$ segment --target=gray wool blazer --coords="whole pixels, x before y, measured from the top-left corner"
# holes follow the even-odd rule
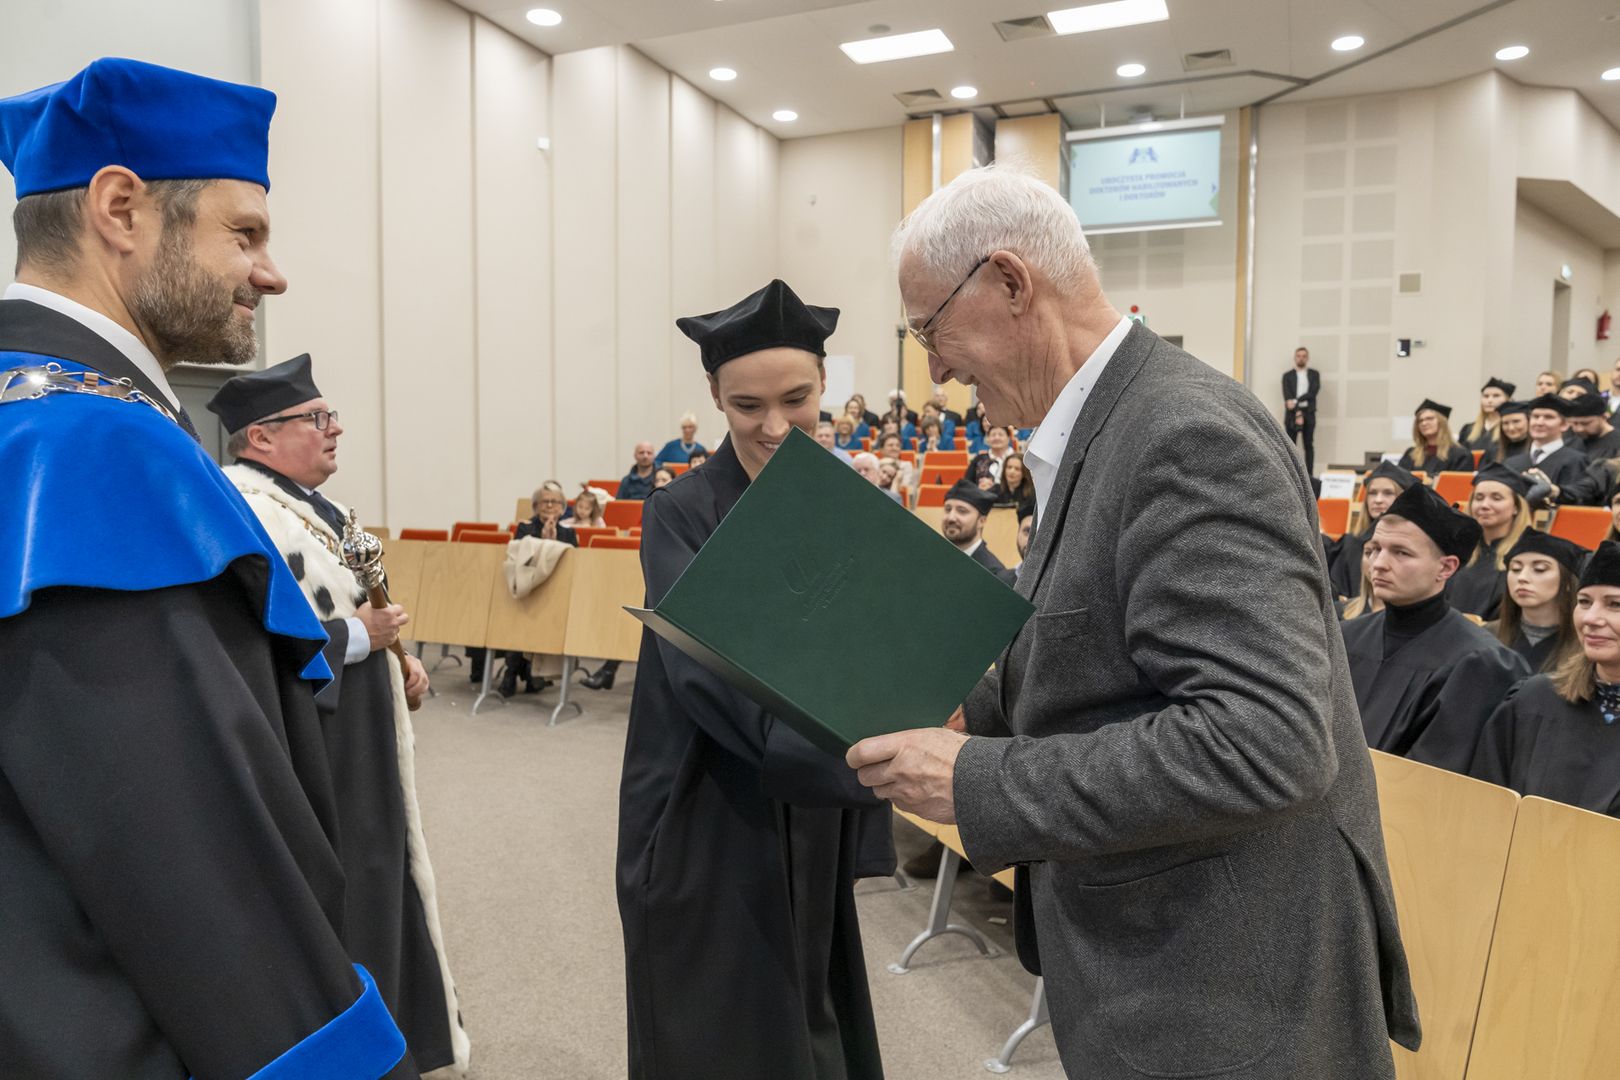
[[[1038,611],[963,706],[970,735],[955,767],[955,808],[967,856],[983,872],[1019,867],[1018,942],[1025,965],[1044,974],[1055,1037],[1066,1072],[1086,1080],[1221,1076],[1225,1080],[1380,1080],[1394,1076],[1389,1039],[1415,1049],[1421,1034],[1393,901],[1372,769],[1327,581],[1310,481],[1275,420],[1251,392],[1138,325],[1125,337],[1084,404],[1016,586]]]

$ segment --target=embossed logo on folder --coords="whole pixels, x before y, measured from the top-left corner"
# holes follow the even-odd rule
[[[808,622],[816,615],[830,607],[848,583],[856,558],[851,554],[814,575],[807,569],[802,558],[794,557],[781,567],[781,573],[791,592],[801,600],[801,621]]]

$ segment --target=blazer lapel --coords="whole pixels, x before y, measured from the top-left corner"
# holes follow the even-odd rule
[[[1044,574],[1051,550],[1062,530],[1072,501],[1072,493],[1089,447],[1126,388],[1142,368],[1159,339],[1140,323],[1132,326],[1087,397],[1068,441],[1051,496],[1051,506],[1041,508],[1036,531],[1017,581],[1017,591],[1027,599],[1032,599]]]

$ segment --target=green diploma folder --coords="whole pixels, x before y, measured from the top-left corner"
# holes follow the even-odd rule
[[[841,757],[850,746],[867,736],[943,724],[1035,610],[1030,603],[804,433],[794,429],[654,610],[626,608],[652,630],[823,749]],[[949,598],[930,611],[930,597]]]

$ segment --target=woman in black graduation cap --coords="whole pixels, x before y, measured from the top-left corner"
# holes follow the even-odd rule
[[[1511,398],[1517,386],[1492,376],[1481,390],[1480,411],[1474,420],[1464,425],[1459,434],[1459,442],[1468,449],[1485,451],[1488,458],[1492,456],[1496,448],[1496,440],[1499,423],[1498,409]]]
[[[628,729],[620,798],[617,887],[626,951],[629,1076],[635,1080],[690,1077],[789,1080],[878,1080],[882,1070],[852,889],[854,878],[894,873],[890,812],[838,757],[825,753],[650,630],[643,634]],[[814,431],[825,386],[824,343],[837,324],[838,309],[807,306],[779,279],[726,310],[676,321],[699,346],[714,402],[726,417],[729,434],[705,464],[652,493],[644,504],[641,554],[649,608],[661,600],[793,429]]]
[[[1447,595],[1452,606],[1459,611],[1489,620],[1497,617],[1505,586],[1506,555],[1531,526],[1531,513],[1526,498],[1532,485],[1520,474],[1492,461],[1476,472],[1468,513],[1481,525],[1481,541],[1468,562],[1451,580]]]
[[[1529,447],[1528,415],[1529,407],[1527,402],[1509,401],[1498,407],[1496,439],[1491,450],[1484,456],[1488,459],[1503,462],[1509,458],[1528,451]]]
[[[1534,672],[1551,671],[1581,647],[1573,619],[1581,566],[1588,552],[1573,542],[1532,529],[1525,532],[1505,555],[1507,587],[1502,600],[1499,621],[1487,625],[1502,642],[1523,656]]]
[[[1362,556],[1366,542],[1372,536],[1378,520],[1400,493],[1417,482],[1410,472],[1385,460],[1368,473],[1363,482],[1363,510],[1364,524],[1361,531],[1344,535],[1333,550],[1329,568],[1329,577],[1335,597],[1342,601],[1358,596],[1362,583]]]
[[[1411,472],[1422,471],[1432,476],[1442,471],[1474,471],[1472,451],[1456,442],[1449,426],[1451,407],[1426,399],[1415,410],[1413,428],[1413,443],[1405,452],[1399,462],[1401,467]]]
[[[1574,620],[1581,646],[1554,670],[1525,680],[1491,716],[1475,749],[1468,774],[1527,795],[1540,796],[1611,816],[1620,816],[1620,544],[1605,542],[1594,553],[1580,578]]]

